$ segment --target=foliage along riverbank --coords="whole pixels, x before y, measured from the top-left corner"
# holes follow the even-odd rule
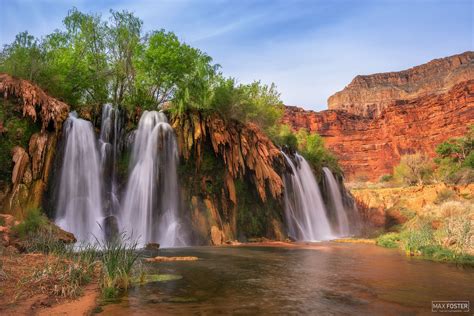
[[[419,256],[433,261],[452,262],[474,266],[474,186],[473,182],[474,168],[474,127],[472,125],[464,137],[450,139],[436,146],[437,157],[431,159],[418,153],[403,156],[399,165],[394,168],[393,174],[382,177],[378,183],[365,186],[352,184],[352,193],[358,202],[359,210],[366,221],[372,229],[371,235],[380,235],[376,240],[377,245],[389,248],[399,248],[411,256]]]

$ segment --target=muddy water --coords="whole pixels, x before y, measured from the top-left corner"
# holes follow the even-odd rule
[[[101,315],[182,314],[186,315],[241,314],[252,314],[373,315],[408,315],[431,314],[431,300],[471,300],[471,309],[474,302],[474,270],[450,265],[408,258],[396,251],[382,248],[372,245],[355,244],[320,243],[306,247],[203,247],[160,250],[159,256],[198,256],[200,260],[191,262],[171,262],[147,264],[151,273],[180,275],[181,279],[162,282],[155,282],[132,288],[119,303],[104,306]]]

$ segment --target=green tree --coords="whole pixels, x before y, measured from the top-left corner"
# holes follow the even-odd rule
[[[121,106],[126,98],[130,99],[130,95],[134,93],[135,68],[133,61],[138,50],[141,40],[141,35],[143,22],[131,13],[127,11],[116,11],[110,10],[111,16],[109,20],[110,22],[106,28],[106,41],[108,53],[108,61],[111,73],[110,77],[111,95],[113,104]]]
[[[415,185],[419,184],[422,185],[425,183],[430,181],[432,177],[434,169],[433,165],[431,161],[428,157],[424,155],[419,153],[402,155],[400,162],[394,169],[394,177],[400,182],[404,183],[408,185]]]
[[[186,44],[180,42],[174,33],[162,30],[156,31],[147,36],[146,42],[139,47],[139,54],[136,55],[135,64],[137,70],[136,79],[136,89],[139,90],[137,95],[141,98],[140,102],[146,107],[152,107],[159,108],[164,104],[173,100],[178,89],[183,80],[193,72],[196,58],[200,53]]]
[[[32,81],[37,81],[42,69],[44,61],[44,57],[42,48],[39,42],[40,41],[26,31],[18,34],[12,44],[4,46],[3,50],[0,54],[0,71],[8,73],[14,76],[26,79]]]

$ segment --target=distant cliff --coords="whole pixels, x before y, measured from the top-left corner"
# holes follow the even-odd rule
[[[328,106],[330,110],[344,110],[350,113],[366,117],[376,117],[381,115],[384,109],[397,100],[410,100],[433,94],[441,94],[446,93],[454,86],[462,82],[469,80],[474,79],[474,52],[465,52],[465,53],[444,58],[436,59],[422,65],[398,72],[379,73],[370,75],[356,76],[349,85],[342,90],[329,97],[328,102]]]
[[[323,136],[327,145],[338,157],[347,178],[351,180],[361,179],[377,180],[381,175],[391,173],[394,167],[399,161],[401,155],[418,151],[434,156],[434,149],[437,144],[449,138],[465,135],[469,125],[474,124],[474,73],[469,80],[458,83],[445,92],[435,88],[430,94],[426,89],[424,95],[406,100],[391,100],[380,108],[382,112],[374,118],[359,115],[343,110],[330,110],[318,112],[308,111],[295,107],[287,107],[283,121],[295,130],[305,128],[312,132],[316,132]],[[355,108],[364,109],[364,104],[356,104]],[[435,75],[440,73],[433,68]]]

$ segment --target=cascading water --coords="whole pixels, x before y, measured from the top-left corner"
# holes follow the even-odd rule
[[[117,158],[121,150],[122,122],[119,110],[110,104],[103,105],[102,113],[101,128],[99,142],[101,162],[101,166],[106,206],[104,204],[106,215],[116,215],[119,210],[119,204],[117,184],[117,171],[116,173]]]
[[[176,168],[178,160],[178,154],[176,141],[173,129],[168,123],[164,113],[153,111],[145,111],[140,119],[138,129],[135,136],[132,152],[132,160],[130,166],[130,174],[121,211],[121,221],[123,230],[139,238],[140,245],[150,242],[157,242],[166,247],[185,245],[180,229],[180,223],[178,219],[178,185]]]
[[[282,152],[292,172],[287,174],[284,178],[285,194],[285,213],[289,235],[297,240],[312,241],[333,239],[330,225],[318,185],[311,169],[308,163],[303,157],[298,154],[294,155],[297,161],[296,165],[286,154]]]
[[[99,223],[101,223],[103,216],[103,203],[101,193],[100,166],[100,161],[95,134],[94,133],[92,124],[88,121],[77,118],[77,114],[73,111],[65,123],[63,131],[63,151],[59,182],[57,186],[56,222],[58,226],[67,231],[72,232],[79,241],[93,241],[94,238],[101,239],[103,235]]]
[[[329,195],[330,206],[331,205],[335,212],[335,216],[337,224],[336,228],[339,237],[350,235],[350,229],[348,216],[346,212],[343,202],[342,195],[338,184],[331,170],[324,166],[323,171],[326,182]]]

